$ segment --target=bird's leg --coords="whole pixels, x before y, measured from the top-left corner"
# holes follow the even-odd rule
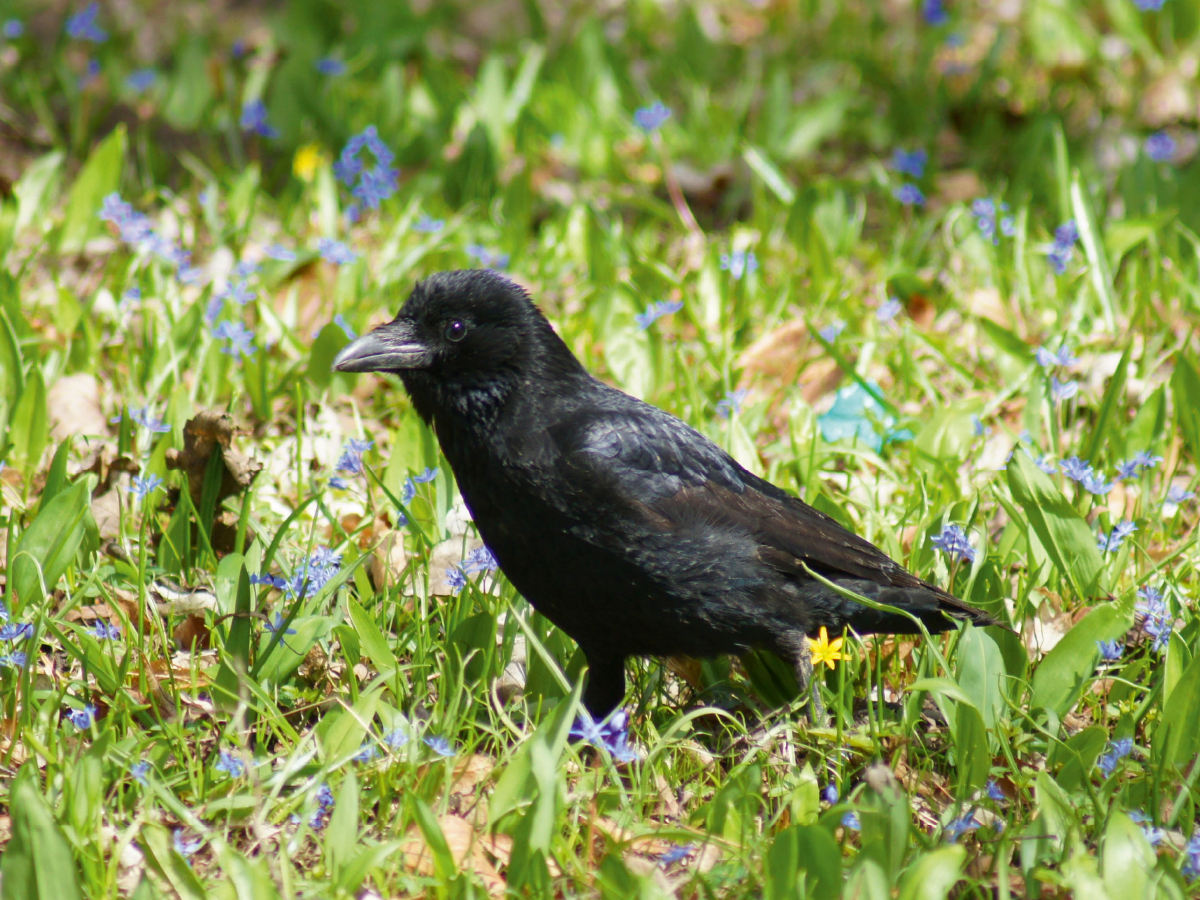
[[[813,666],[808,637],[801,633],[788,635],[788,640],[781,654],[793,665],[796,678],[802,695],[808,692],[810,724],[813,727],[825,727],[825,709],[820,696],[819,682],[814,678]]]
[[[600,722],[623,703],[625,695],[625,683],[624,658],[617,658],[596,656],[585,651],[589,669],[583,695],[583,704],[595,721]]]

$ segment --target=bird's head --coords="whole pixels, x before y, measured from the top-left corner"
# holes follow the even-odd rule
[[[352,342],[337,355],[333,369],[346,372],[388,372],[399,376],[426,420],[438,411],[477,403],[488,396],[498,400],[519,382],[545,373],[548,365],[559,374],[583,370],[521,287],[492,270],[461,270],[437,273],[418,283],[396,318]]]

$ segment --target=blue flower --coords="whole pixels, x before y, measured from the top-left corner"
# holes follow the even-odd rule
[[[1176,154],[1176,142],[1170,135],[1163,131],[1159,131],[1146,138],[1143,147],[1144,151],[1149,158],[1156,162],[1170,162]],[[1160,7],[1142,6],[1143,9]],[[1142,4],[1148,0],[1141,0]]]
[[[1108,494],[1115,487],[1116,482],[1106,481],[1102,474],[1094,472],[1089,472],[1084,478],[1081,484],[1085,490],[1095,495],[1103,496]]]
[[[278,243],[273,243],[264,248],[263,253],[269,258],[279,261],[289,262],[296,260],[296,253],[290,249]]]
[[[1101,660],[1107,662],[1113,662],[1119,660],[1123,654],[1124,646],[1122,642],[1115,640],[1096,640]]]
[[[318,252],[325,261],[338,265],[344,265],[354,262],[359,256],[344,243],[330,238],[321,238],[318,242]]]
[[[455,566],[446,569],[446,577],[448,585],[454,594],[458,594],[467,584],[467,579],[464,573],[460,567]]]
[[[1048,456],[1044,456],[1033,457],[1034,465],[1046,474],[1053,474],[1058,471],[1054,463],[1049,460]]]
[[[923,148],[910,152],[898,148],[893,152],[892,168],[916,179],[921,179],[924,175],[925,168],[928,160],[928,154]]]
[[[1002,803],[1007,802],[1007,797],[999,786],[996,781],[992,779],[988,779],[985,788],[985,795],[996,803]]]
[[[372,441],[350,438],[347,443],[347,448],[353,452],[361,454],[372,448],[376,442]]]
[[[979,198],[972,203],[971,211],[976,218],[977,227],[984,238],[990,241],[997,246],[999,242],[999,235],[1011,236],[1015,231],[1015,224],[1011,218],[1000,216],[1010,207],[1005,203],[998,204],[990,198]]]
[[[1079,239],[1080,235],[1075,221],[1071,219],[1056,229],[1055,234],[1055,243],[1067,247],[1073,246]]]
[[[649,306],[645,312],[634,316],[636,322],[642,330],[646,330],[658,319],[679,311],[683,306],[682,301],[660,301]]]
[[[510,261],[510,254],[494,252],[478,243],[467,244],[466,250],[467,254],[478,261],[482,267],[498,270],[506,269]]]
[[[328,482],[329,486],[337,490],[347,490],[350,488],[350,484],[343,478],[335,476],[329,479]]]
[[[318,547],[312,553],[310,559],[310,564],[316,567],[331,568],[336,570],[340,567],[342,559],[342,554],[338,553],[327,547]]]
[[[1117,464],[1116,469],[1116,476],[1118,480],[1126,480],[1136,478],[1140,472],[1140,468],[1136,460],[1129,460]]]
[[[973,434],[978,437],[986,437],[992,433],[992,429],[984,423],[982,419],[976,414],[971,414]]]
[[[95,59],[88,59],[85,70],[78,80],[78,85],[80,89],[86,88],[96,81],[100,74],[101,68],[99,61]]]
[[[279,132],[267,122],[267,111],[265,105],[261,99],[256,99],[243,105],[240,121],[240,126],[243,131],[251,132],[266,138],[275,138],[279,136]]]
[[[94,722],[97,710],[95,706],[91,704],[84,704],[83,708],[67,710],[66,717],[76,728],[82,731],[89,729]]]
[[[1147,451],[1141,451],[1134,455],[1133,462],[1140,467],[1146,469],[1154,468],[1163,461],[1163,457],[1151,454]]]
[[[370,208],[378,208],[383,200],[393,195],[397,189],[399,172],[391,166],[395,155],[382,141],[375,126],[371,125],[347,142],[333,168],[334,174],[351,192],[356,199]],[[364,150],[368,150],[374,158],[374,165],[368,168],[359,157]],[[357,217],[359,211],[357,205],[347,211],[353,219]]]
[[[32,623],[7,623],[0,627],[0,641],[15,643],[20,641],[27,640],[32,638],[34,629]]]
[[[876,318],[880,323],[887,324],[893,321],[902,308],[900,301],[895,298],[889,298],[876,311]]]
[[[173,833],[173,844],[175,851],[185,858],[192,855],[200,849],[204,842],[203,838],[198,836],[190,835],[181,828],[176,828]]]
[[[733,280],[740,280],[745,274],[752,273],[758,269],[758,260],[753,251],[736,250],[720,256],[720,268],[729,272]]]
[[[718,401],[716,405],[717,415],[724,419],[728,419],[731,415],[740,414],[744,400],[748,394],[748,388],[741,388],[726,393],[723,399]]]
[[[1103,532],[1100,532],[1099,543],[1099,549],[1103,552],[1114,552],[1120,547],[1126,537],[1137,531],[1137,525],[1131,521],[1126,520],[1116,523],[1110,535],[1106,538]]]
[[[856,831],[861,831],[861,822],[858,813],[854,811],[848,811],[842,816],[841,825],[849,830]]]
[[[472,550],[462,562],[461,567],[463,573],[468,575],[478,572],[490,572],[498,568],[498,563],[489,549],[485,546]]]
[[[1093,472],[1092,466],[1075,455],[1060,463],[1061,471],[1070,479],[1077,482],[1082,482]]]
[[[1105,779],[1112,776],[1120,760],[1130,755],[1133,749],[1133,741],[1127,737],[1110,743],[1098,761],[1097,765]]]
[[[220,751],[218,760],[214,766],[215,770],[225,772],[234,778],[240,777],[245,771],[245,764],[242,759],[227,751]]]
[[[694,844],[677,844],[669,850],[659,854],[658,859],[659,865],[665,868],[684,859],[694,850]]]
[[[1054,242],[1051,248],[1047,253],[1050,263],[1056,274],[1060,275],[1064,274],[1073,255],[1073,245],[1079,240],[1079,232],[1074,220],[1070,220],[1056,229]]]
[[[98,26],[99,4],[93,0],[81,10],[68,18],[65,23],[64,30],[67,35],[73,39],[99,43],[105,42],[108,38],[108,33]]]
[[[423,213],[419,220],[413,224],[413,230],[419,233],[433,233],[440,232],[444,227],[445,223],[443,219],[433,219],[427,214]]]
[[[243,260],[236,264],[233,270],[234,277],[240,279],[245,280],[256,274],[260,268],[259,264],[251,261]]]
[[[894,191],[894,198],[904,205],[911,206],[921,206],[925,204],[925,197],[921,190],[915,185],[910,183],[905,183]]]
[[[140,425],[155,433],[165,433],[171,430],[170,426],[166,424],[155,415],[149,407],[129,409],[130,420]],[[122,421],[123,416],[119,414],[110,420],[110,423],[115,424]]]
[[[273,634],[279,633],[280,629],[283,629],[285,624],[282,614],[280,612],[276,612],[273,620],[264,624],[264,628],[266,632]],[[283,631],[283,635],[293,635],[297,633],[295,629],[290,627]]]
[[[370,741],[365,741],[360,747],[359,752],[353,757],[353,761],[359,763],[369,763],[379,756],[379,751],[376,745]]]
[[[416,488],[412,478],[407,478],[403,485],[400,499],[402,504],[406,506],[410,504],[416,495]]]
[[[975,818],[974,809],[959,817],[954,819],[944,827],[943,834],[948,843],[956,843],[960,837],[970,831],[978,829],[979,825]]]
[[[1176,485],[1172,485],[1168,490],[1165,500],[1166,503],[1177,505],[1181,504],[1195,497],[1195,492],[1189,491]]]
[[[395,728],[383,735],[381,741],[389,750],[396,751],[406,745],[410,739],[408,733],[404,730],[400,728]]]
[[[347,69],[346,64],[342,61],[334,57],[324,57],[315,61],[315,68],[321,74],[328,76],[339,76],[345,73]]]
[[[421,474],[412,476],[412,480],[417,483],[425,484],[433,482],[439,473],[439,468],[435,467],[426,467]]]
[[[355,475],[363,474],[364,470],[362,459],[362,453],[356,451],[348,445],[344,449],[335,466],[337,471]]]
[[[976,551],[962,527],[956,524],[948,524],[943,527],[942,531],[931,539],[931,543],[936,547],[952,557],[956,557],[960,561],[965,560],[973,563],[976,558]]]
[[[129,772],[135,781],[143,785],[148,785],[148,775],[150,768],[150,764],[146,761],[139,761],[131,766]]]
[[[1183,850],[1186,860],[1185,864],[1181,868],[1181,872],[1185,877],[1194,878],[1200,876],[1200,828],[1196,828]]]
[[[240,322],[222,322],[212,332],[214,338],[218,340],[228,340],[229,343],[221,347],[221,352],[236,358],[244,356],[253,356],[257,349],[252,343],[255,333]]]
[[[4,21],[0,28],[0,33],[5,39],[12,40],[18,39],[24,34],[25,28],[24,23],[20,20],[15,18],[11,18]]]
[[[926,24],[932,27],[937,27],[946,24],[949,20],[949,15],[945,8],[942,0],[923,0],[922,5],[922,16]]]
[[[1035,352],[1036,361],[1042,368],[1047,369],[1054,367],[1069,367],[1077,363],[1078,359],[1072,355],[1069,346],[1064,343],[1055,351],[1051,351],[1044,346],[1037,348]]]
[[[27,660],[27,654],[23,651],[14,651],[0,655],[0,669],[7,668],[12,668],[19,669],[25,667]]]
[[[145,499],[149,493],[159,489],[164,481],[157,475],[152,474],[148,476],[134,476],[133,483],[129,489],[139,500]]]
[[[1135,605],[1135,611],[1143,632],[1153,639],[1151,649],[1156,652],[1160,652],[1167,646],[1173,627],[1173,620],[1160,591],[1148,585],[1138,590],[1139,601]]]
[[[831,781],[822,789],[821,794],[822,799],[831,805],[835,805],[839,799],[839,793],[838,788],[835,782]]]
[[[644,132],[651,133],[661,128],[672,115],[672,110],[657,100],[653,105],[639,108],[635,111],[634,118],[635,125]]]
[[[91,628],[87,629],[88,633],[100,641],[105,641],[116,640],[120,638],[122,633],[119,626],[100,620],[96,622]]]
[[[249,575],[249,583],[252,585],[268,585],[281,588],[280,579],[275,575],[254,573]]]
[[[1063,382],[1058,380],[1057,376],[1051,376],[1051,393],[1052,399],[1056,402],[1061,402],[1071,398],[1077,395],[1079,388],[1078,382],[1071,380]]]
[[[425,744],[437,754],[443,757],[451,757],[456,755],[456,751],[445,738],[431,735],[427,735],[421,739]]]
[[[151,68],[142,68],[131,73],[126,79],[126,85],[131,92],[138,93],[143,93],[153,86],[157,78],[157,73],[155,69]]]
[[[241,280],[234,283],[229,283],[219,295],[223,299],[229,299],[238,303],[239,305],[244,306],[256,299],[257,294],[249,289],[249,283],[245,280]]]
[[[828,343],[832,344],[846,327],[846,323],[838,319],[818,331],[819,336]]]
[[[628,713],[624,710],[617,710],[599,723],[584,709],[572,725],[569,734],[569,740],[586,742],[593,746],[605,749],[618,762],[627,763],[637,758],[637,753],[629,746],[628,723]]]

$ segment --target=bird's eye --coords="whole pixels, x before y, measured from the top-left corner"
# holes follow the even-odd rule
[[[445,336],[449,341],[456,342],[461,341],[465,336],[468,330],[466,324],[460,320],[452,320],[447,325],[445,331]]]

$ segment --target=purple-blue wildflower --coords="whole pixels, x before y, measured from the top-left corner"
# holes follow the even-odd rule
[[[758,260],[753,251],[735,250],[730,253],[722,254],[720,258],[720,268],[729,272],[733,280],[739,280],[746,274],[755,272],[758,268]]]
[[[943,0],[923,0],[922,5],[922,17],[927,25],[934,27],[938,27],[946,24],[949,20],[949,15],[944,6]]]
[[[1098,767],[1105,778],[1111,777],[1121,759],[1129,756],[1133,750],[1133,741],[1129,738],[1123,738],[1109,743],[1105,751],[1097,762]]]
[[[379,208],[381,202],[394,194],[398,186],[399,171],[391,166],[395,158],[394,154],[381,139],[375,126],[370,124],[363,132],[350,138],[333,167],[334,174],[351,192],[358,203],[347,211],[356,220],[360,204],[373,209]],[[374,164],[367,168],[360,156],[365,149],[374,157]]]
[[[240,281],[228,283],[224,289],[217,295],[224,299],[232,300],[240,305],[244,306],[255,300],[257,296],[256,292],[250,290],[247,280],[238,280]]]
[[[669,301],[663,300],[650,305],[645,312],[634,316],[636,322],[642,330],[646,330],[658,319],[679,311],[683,306],[683,301]]]
[[[97,709],[92,703],[84,704],[82,708],[68,710],[65,717],[78,729],[82,731],[89,729],[95,720]]]
[[[998,784],[994,779],[988,779],[985,786],[985,795],[996,803],[1005,803],[1008,799]]]
[[[422,742],[437,754],[443,757],[451,757],[456,755],[456,751],[446,739],[442,737],[433,735],[427,735],[422,738]]]
[[[100,11],[98,2],[92,0],[83,9],[67,18],[64,27],[65,32],[70,38],[96,43],[104,43],[108,38],[108,33],[98,26],[97,19]]]
[[[178,854],[186,858],[197,852],[204,843],[204,838],[190,833],[181,828],[176,828],[173,832],[173,847]]]
[[[24,34],[25,28],[24,23],[19,19],[11,18],[4,21],[0,28],[0,33],[6,40],[15,40],[19,38]]]
[[[1087,491],[1095,495],[1102,496],[1107,495],[1116,485],[1116,481],[1106,481],[1104,476],[1100,473],[1096,472],[1089,472],[1081,482],[1081,486]]]
[[[1124,646],[1122,642],[1114,639],[1112,640],[1097,640],[1096,642],[1101,660],[1107,662],[1113,662],[1119,660],[1123,654]]]
[[[979,824],[975,817],[974,809],[954,819],[944,827],[943,835],[947,842],[955,843],[966,833],[978,829]]]
[[[114,624],[99,619],[91,628],[86,631],[99,641],[107,641],[116,640],[120,638],[122,634],[121,628]]]
[[[143,93],[151,88],[157,79],[157,71],[152,68],[141,68],[131,73],[126,79],[125,83],[128,89],[135,93]]]
[[[821,790],[821,796],[823,800],[832,806],[838,802],[840,796],[836,782],[831,781]]]
[[[902,309],[902,303],[896,298],[892,297],[887,300],[877,309],[875,314],[877,321],[883,324],[891,324]]]
[[[1079,238],[1079,232],[1074,220],[1070,220],[1056,229],[1054,242],[1051,248],[1047,253],[1049,261],[1056,274],[1060,275],[1064,274],[1073,255],[1073,247]]]
[[[731,415],[740,414],[744,400],[748,394],[748,388],[740,388],[726,393],[723,399],[718,401],[716,405],[716,409],[718,416],[724,419],[728,419]]]
[[[264,630],[271,634],[279,633],[282,628],[284,636],[297,634],[296,629],[288,627],[284,630],[285,622],[281,613],[277,611],[274,615],[274,619],[264,623]]]
[[[254,332],[240,322],[222,322],[212,332],[214,339],[230,341],[221,347],[221,352],[236,358],[253,356],[257,349],[253,344]]]
[[[460,567],[454,566],[446,569],[446,575],[447,583],[453,593],[457,594],[467,585],[467,579],[464,573]]]
[[[218,760],[214,765],[214,770],[226,772],[233,778],[240,777],[245,771],[245,764],[243,760],[229,751],[220,751]]]
[[[1166,131],[1159,131],[1146,138],[1143,147],[1144,151],[1149,158],[1156,162],[1170,162],[1176,154],[1176,142]]]
[[[822,328],[818,331],[819,336],[828,343],[832,344],[846,327],[846,323],[839,319],[835,319],[832,323]]]
[[[995,200],[988,198],[981,198],[973,201],[971,210],[976,219],[976,224],[983,237],[998,246],[1000,235],[1011,236],[1015,231],[1015,224],[1013,218],[1001,215],[1009,209],[1006,203],[997,204]]]
[[[948,524],[943,527],[942,531],[930,540],[933,545],[958,561],[974,562],[976,558],[976,552],[963,528],[956,524]]]
[[[925,196],[917,185],[909,183],[905,183],[895,190],[893,195],[897,201],[906,206],[923,206],[926,201]]]
[[[23,651],[11,651],[10,653],[0,654],[0,669],[7,668],[14,668],[19,669],[24,667],[27,661],[27,654]]]
[[[84,72],[80,77],[78,81],[78,85],[81,90],[85,89],[94,83],[99,77],[101,70],[100,62],[93,58],[88,60]]]
[[[1099,531],[1098,548],[1101,552],[1115,552],[1120,547],[1127,536],[1137,531],[1137,526],[1131,521],[1121,521],[1116,524],[1107,537],[1103,531]]]
[[[318,242],[317,251],[325,261],[338,265],[344,265],[354,262],[359,256],[344,243],[330,238],[321,238]]]
[[[658,100],[652,104],[635,110],[634,122],[637,127],[645,132],[650,133],[654,132],[661,128],[672,115],[672,110]]]
[[[1191,837],[1183,849],[1183,853],[1186,860],[1180,871],[1185,877],[1194,878],[1200,877],[1200,827],[1195,828]]]
[[[498,569],[498,563],[490,549],[484,546],[472,550],[462,562],[460,567],[463,573],[468,575],[480,572],[490,572]]]
[[[478,243],[471,243],[465,248],[468,255],[477,260],[482,267],[501,271],[507,268],[510,261],[510,255],[506,253],[495,252]]]
[[[1064,343],[1054,352],[1044,346],[1038,347],[1035,352],[1036,361],[1042,368],[1047,369],[1054,367],[1069,367],[1076,364],[1078,360],[1071,352],[1069,346]]]
[[[129,772],[133,779],[144,786],[148,785],[148,774],[150,770],[150,766],[149,762],[143,760],[133,764],[130,768]]]
[[[1093,472],[1092,466],[1075,455],[1069,458],[1060,462],[1061,471],[1071,480],[1082,483]]]
[[[152,474],[147,476],[135,476],[129,490],[133,494],[140,500],[144,499],[152,492],[159,489],[163,483],[163,479],[157,475]]]
[[[32,623],[13,623],[7,622],[2,626],[0,626],[0,641],[14,643],[32,638],[34,631]]]
[[[279,132],[267,122],[267,111],[264,102],[259,98],[244,104],[242,110],[240,118],[240,127],[244,131],[253,133],[265,138],[275,138],[279,136]]]
[[[670,849],[658,855],[658,859],[659,865],[665,868],[684,859],[694,850],[694,844],[677,844]]]
[[[296,258],[296,253],[292,250],[278,243],[272,243],[263,249],[264,255],[271,259],[286,262],[294,261]]]
[[[974,435],[978,437],[984,437],[989,436],[992,432],[992,428],[986,425],[980,417],[976,414],[972,414],[971,418],[973,431]]]
[[[339,76],[345,74],[347,67],[343,61],[334,57],[324,57],[315,61],[315,68],[321,74],[328,76]]]
[[[1172,485],[1168,490],[1165,500],[1166,503],[1178,505],[1196,497],[1195,492],[1188,491],[1177,485]]]
[[[842,816],[841,825],[846,828],[853,831],[861,831],[861,823],[859,815],[856,811],[848,811]]]
[[[414,223],[412,227],[415,232],[428,234],[440,232],[444,227],[445,223],[443,219],[433,219],[427,214],[423,213],[418,221]]]
[[[628,713],[622,709],[614,712],[598,723],[586,710],[582,710],[570,729],[569,740],[581,741],[606,750],[618,762],[627,763],[637,758],[637,753],[629,746],[628,723]]]
[[[1079,386],[1079,382],[1072,380],[1064,381],[1060,381],[1056,376],[1052,376],[1050,385],[1052,399],[1056,402],[1062,402],[1072,398],[1078,394]]]
[[[910,152],[898,147],[893,153],[892,168],[915,179],[922,179],[928,159],[928,153],[923,149],[918,149]]]

